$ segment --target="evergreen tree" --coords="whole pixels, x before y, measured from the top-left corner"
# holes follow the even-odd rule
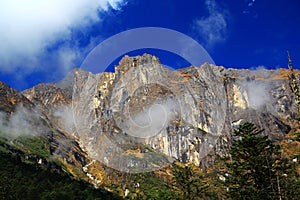
[[[261,134],[264,130],[258,130],[253,123],[246,122],[239,127],[234,133],[235,139],[230,150],[231,158],[226,164],[229,171],[229,176],[225,182],[228,189],[229,196],[233,199],[291,199],[294,195],[290,189],[291,177],[291,165],[289,165],[286,159],[282,158],[280,151],[280,147],[269,140],[267,136],[262,136]]]
[[[206,197],[210,196],[209,191],[208,193],[209,185],[204,181],[204,177],[201,172],[200,169],[195,166],[191,165],[193,164],[187,165],[182,164],[178,163],[175,163],[174,166],[173,170],[174,180],[174,184],[177,189],[182,196],[182,199],[190,200],[199,199],[203,199]]]
[[[292,91],[295,97],[295,102],[297,106],[298,110],[297,114],[297,118],[299,118],[300,110],[300,98],[299,87],[299,83],[296,76],[294,72],[293,66],[290,54],[288,51],[288,60],[289,74],[289,84]]]

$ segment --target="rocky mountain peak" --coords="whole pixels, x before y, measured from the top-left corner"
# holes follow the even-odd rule
[[[223,156],[227,154],[226,150],[230,145],[232,138],[231,131],[243,122],[249,121],[264,129],[266,134],[273,140],[281,140],[291,129],[290,121],[294,118],[296,110],[293,94],[289,86],[288,71],[283,69],[275,70],[246,70],[228,69],[206,63],[199,67],[192,66],[187,68],[172,71],[162,65],[157,57],[147,54],[133,57],[125,56],[113,72],[104,72],[100,74],[93,74],[80,69],[76,69],[69,73],[65,79],[55,84],[41,84],[22,93],[46,112],[51,113],[51,109],[61,106],[72,107],[75,113],[75,118],[78,132],[76,136],[82,147],[87,150],[89,156],[119,170],[128,170],[146,165],[148,166],[147,170],[151,170],[153,165],[146,160],[140,161],[140,157],[151,158],[152,154],[145,153],[133,154],[130,148],[138,143],[144,145],[157,152],[163,153],[169,158],[174,158],[182,162],[192,162],[200,166],[207,166],[210,158],[216,155]],[[58,120],[48,115],[49,119],[55,124]],[[103,141],[109,141],[105,145]],[[298,75],[298,71],[294,71]]]
[[[148,65],[150,66],[156,63],[156,64],[160,64],[160,61],[158,57],[148,54],[144,54],[141,56],[137,56],[131,57],[127,56],[127,55],[123,57],[119,63],[119,64],[115,69],[116,73],[123,74],[127,72],[130,68],[140,66]]]
[[[4,83],[0,81],[0,111],[4,111],[6,113],[13,113],[17,105],[20,106],[24,106],[30,108],[28,107],[33,107],[33,104],[24,96],[16,90],[10,87]]]

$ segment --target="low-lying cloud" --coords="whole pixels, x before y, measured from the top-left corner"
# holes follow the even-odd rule
[[[270,85],[267,83],[263,81],[250,81],[242,84],[245,89],[246,89],[248,96],[249,102],[249,106],[252,108],[256,109],[260,108],[270,102],[270,98],[271,98],[269,93],[270,89]]]
[[[266,80],[274,74],[267,70],[262,66],[258,66],[255,70],[250,71],[249,75],[248,80],[242,81],[239,82],[240,86],[247,92],[249,106],[252,108],[257,109],[261,108],[263,106],[272,102],[272,97],[270,93],[272,86],[269,84],[272,84]]]
[[[8,119],[6,114],[1,112],[0,113],[0,127],[2,134],[13,137],[22,136],[35,136],[46,135],[47,131],[49,131],[49,129],[46,125],[44,120],[41,117],[41,115],[37,110],[33,109],[29,109],[22,107],[17,107],[15,112],[14,112]]]
[[[177,101],[170,99],[165,100],[167,101],[161,102],[156,102],[141,112],[132,116],[124,123],[122,127],[125,132],[130,135],[139,138],[146,138],[154,136],[159,133],[162,129],[166,127],[172,119],[174,120],[176,116],[180,113],[180,108]]]
[[[59,120],[59,127],[60,125],[62,129],[68,131],[66,132],[70,133],[74,132],[75,126],[74,112],[71,106],[61,106],[57,108],[53,111],[53,116],[58,118]]]

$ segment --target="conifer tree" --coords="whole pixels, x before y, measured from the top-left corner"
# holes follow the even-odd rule
[[[208,191],[209,187],[208,183],[204,182],[204,177],[200,171],[200,169],[195,166],[186,164],[187,165],[176,163],[178,164],[175,163],[172,171],[174,176],[174,184],[178,191],[179,190],[182,195],[182,198],[186,200],[191,200],[202,199],[205,197],[210,195]]]
[[[267,136],[262,136],[261,134],[264,130],[258,130],[253,123],[246,122],[239,127],[234,133],[235,139],[230,150],[231,158],[226,164],[228,169],[229,175],[225,182],[226,186],[228,189],[228,195],[233,199],[291,199],[294,195],[290,188],[292,167],[288,163],[286,159],[282,158],[280,151],[280,147],[269,140]]]
[[[289,75],[289,84],[291,89],[295,96],[295,102],[297,106],[298,110],[297,117],[299,117],[300,111],[300,97],[299,88],[299,84],[298,82],[295,74],[294,71],[291,58],[289,51],[288,53],[288,62],[289,72],[290,70]]]

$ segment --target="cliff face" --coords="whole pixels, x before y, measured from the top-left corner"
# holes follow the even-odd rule
[[[160,64],[158,58],[149,55],[134,57],[124,57],[116,68],[114,73],[91,74],[80,70],[76,70],[69,74],[67,78],[59,83],[50,85],[40,85],[23,92],[26,97],[46,112],[49,119],[59,127],[75,137],[90,157],[118,170],[134,172],[150,171],[164,166],[176,159],[182,162],[191,162],[203,167],[207,166],[216,154],[222,156],[227,155],[227,148],[231,142],[233,129],[243,122],[249,121],[264,129],[266,134],[273,140],[280,140],[290,131],[293,118],[297,110],[294,102],[294,98],[289,86],[288,71],[282,69],[274,71],[262,70],[255,71],[228,69],[211,65],[206,63],[200,67],[193,67],[172,71]],[[64,115],[56,116],[53,108],[64,106],[71,110],[75,121],[74,126],[67,130],[60,122]]]
[[[265,133],[273,140],[281,140],[285,134],[289,132],[291,127],[292,121],[295,117],[295,113],[297,112],[293,94],[289,86],[288,71],[281,69],[276,71],[258,70],[259,71],[239,70],[227,70],[223,73],[224,77],[224,82],[226,89],[227,99],[228,117],[233,127],[241,122],[249,121],[254,123],[259,127],[265,129]]]
[[[31,91],[35,98],[26,97],[18,91],[11,88],[7,85],[1,82],[0,83],[0,147],[7,149],[8,152],[13,152],[23,159],[35,162],[38,164],[43,164],[62,172],[65,170],[57,163],[63,163],[63,165],[67,166],[69,172],[75,176],[80,175],[83,166],[89,162],[89,158],[86,153],[82,150],[77,141],[66,131],[59,128],[49,112],[51,106],[54,106],[54,102],[70,103],[72,101],[63,100],[55,98],[62,94],[56,91],[60,91],[60,89],[53,86],[44,84],[37,86],[33,89],[27,91],[27,95]],[[66,90],[61,93],[65,95]],[[59,160],[59,162],[54,162],[54,160]],[[50,98],[53,102],[49,101]]]
[[[5,112],[3,113],[9,114],[15,111],[15,109],[16,105],[23,106],[28,108],[33,107],[33,103],[31,102],[17,91],[11,88],[7,85],[4,83],[0,82],[0,103],[1,101],[0,107],[0,111]]]

